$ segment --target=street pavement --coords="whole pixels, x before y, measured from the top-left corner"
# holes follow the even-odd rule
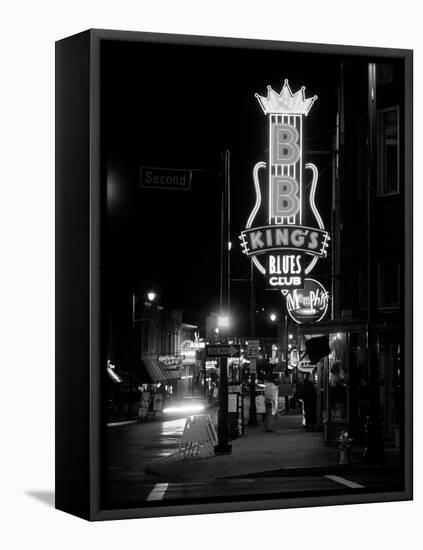
[[[399,471],[393,455],[384,467],[366,467],[362,464],[361,449],[353,453],[353,465],[341,466],[337,465],[337,449],[325,447],[322,432],[307,433],[302,429],[300,414],[285,415],[275,418],[273,433],[265,433],[261,423],[255,428],[247,428],[244,436],[232,442],[232,454],[206,458],[175,461],[174,457],[185,425],[185,417],[153,420],[142,423],[123,423],[108,427],[106,441],[107,473],[105,490],[107,506],[129,506],[166,501],[181,502],[193,499],[197,502],[227,501],[250,496],[254,498],[288,497],[310,494],[335,494],[399,488]],[[211,420],[216,421],[216,409],[210,409]]]

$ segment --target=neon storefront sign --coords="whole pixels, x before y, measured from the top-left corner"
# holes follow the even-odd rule
[[[320,282],[310,278],[306,278],[304,282],[304,288],[291,290],[286,296],[286,303],[288,313],[293,320],[298,323],[311,322],[319,322],[325,315],[327,311],[329,302],[329,294]]]
[[[303,289],[308,276],[312,271],[319,260],[326,257],[330,238],[315,204],[315,197],[318,179],[318,168],[312,163],[305,163],[303,151],[303,127],[304,119],[309,113],[318,96],[305,98],[305,86],[293,94],[286,79],[279,95],[268,85],[267,96],[255,95],[269,122],[268,131],[269,156],[267,162],[258,162],[253,169],[253,178],[256,196],[255,204],[240,237],[243,253],[250,257],[258,271],[265,277],[269,287],[280,290],[285,297],[295,289]],[[308,191],[305,185],[311,177],[311,184]],[[307,225],[302,222],[307,219]]]

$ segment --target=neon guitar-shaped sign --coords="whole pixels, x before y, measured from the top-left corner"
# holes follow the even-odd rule
[[[311,272],[319,259],[326,256],[330,238],[315,204],[315,198],[318,176],[317,167],[311,163],[304,164],[303,153],[303,119],[307,116],[317,97],[305,98],[305,87],[293,94],[286,79],[279,95],[269,85],[266,97],[254,94],[269,122],[269,155],[268,162],[259,162],[254,166],[253,175],[256,197],[256,201],[245,228],[240,234],[241,245],[245,254],[251,257],[256,267],[266,278],[270,287],[280,289],[285,296],[292,290],[304,288],[305,276]],[[312,180],[308,199],[305,192],[305,172],[311,172]],[[259,175],[267,171],[266,185],[261,183]],[[261,206],[267,204],[267,213]]]

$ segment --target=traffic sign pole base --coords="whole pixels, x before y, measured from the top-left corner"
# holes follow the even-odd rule
[[[222,444],[224,445],[219,444],[214,447],[215,455],[220,455],[231,454],[232,452],[232,445],[230,444]]]

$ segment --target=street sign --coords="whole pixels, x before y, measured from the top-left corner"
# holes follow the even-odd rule
[[[248,343],[247,353],[247,357],[252,358],[258,358],[259,356],[260,344],[259,340],[249,340]]]
[[[191,186],[191,178],[192,172],[189,170],[152,167],[141,167],[140,176],[140,186],[144,188],[169,189],[182,190],[189,190]]]
[[[206,357],[219,357],[223,358],[234,357],[240,357],[240,345],[232,344],[218,344],[214,345],[206,345]]]

